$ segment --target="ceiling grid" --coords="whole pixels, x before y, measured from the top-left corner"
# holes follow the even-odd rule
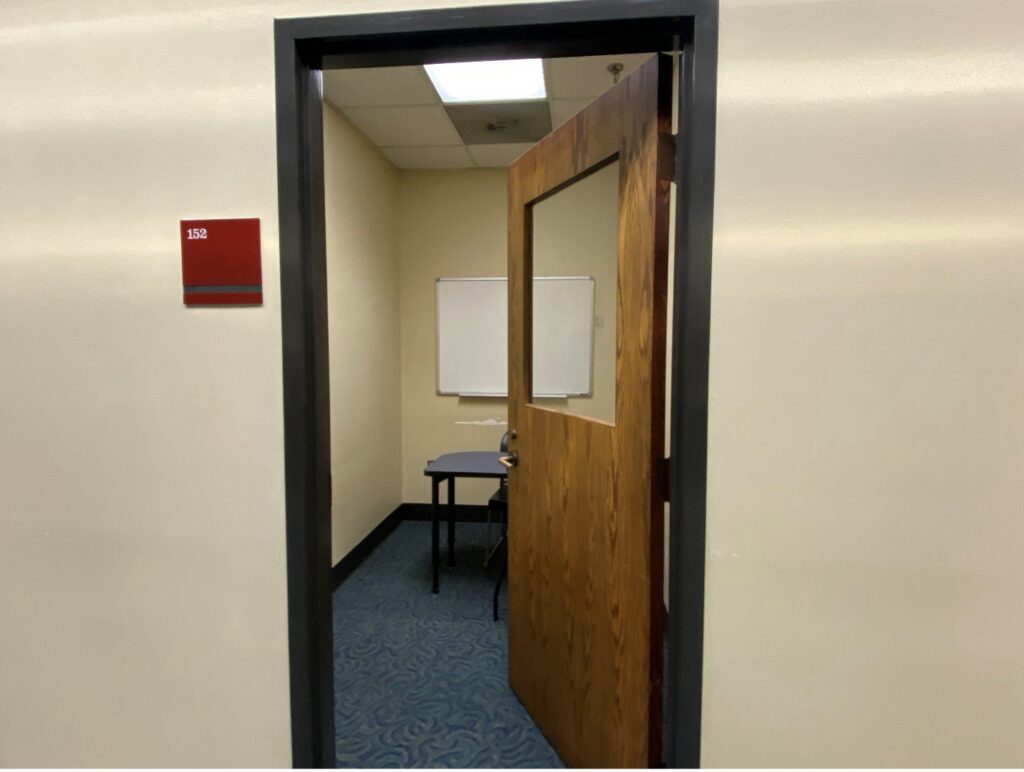
[[[622,76],[639,66],[650,54],[627,54],[602,56],[544,59],[543,67],[546,95],[543,100],[443,103],[422,66],[334,70],[323,73],[324,98],[373,143],[394,166],[401,169],[499,168],[507,166],[535,142],[613,85],[614,80],[608,65],[622,63]]]

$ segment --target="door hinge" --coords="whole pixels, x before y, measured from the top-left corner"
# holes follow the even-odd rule
[[[657,162],[658,168],[657,172],[658,180],[662,182],[674,182],[676,179],[676,158],[677,146],[676,135],[665,133],[659,135],[658,161]]]
[[[654,475],[655,489],[658,496],[664,502],[670,502],[671,484],[670,468],[671,458],[663,458],[656,460],[654,468]]]

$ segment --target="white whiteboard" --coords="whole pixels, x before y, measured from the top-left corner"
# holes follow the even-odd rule
[[[437,279],[437,390],[439,394],[457,394],[465,396],[507,396],[508,381],[507,366],[508,291],[506,278],[443,279]],[[534,320],[533,353],[534,396],[578,396],[591,394],[594,315],[594,281],[592,277],[535,277],[533,290]]]

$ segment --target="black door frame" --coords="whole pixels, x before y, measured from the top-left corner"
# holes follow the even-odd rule
[[[709,328],[717,70],[718,0],[576,0],[559,2],[288,19],[275,21],[275,52],[284,407],[287,564],[292,750],[294,767],[334,767],[335,755],[332,654],[329,393],[322,125],[321,70],[496,58],[570,56],[674,50],[682,50],[676,168],[677,202],[673,328],[670,462],[669,471],[672,506],[670,545],[668,708],[670,731],[664,748],[670,767],[698,767],[700,760],[703,642]]]

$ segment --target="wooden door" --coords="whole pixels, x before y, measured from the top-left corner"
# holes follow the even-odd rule
[[[587,767],[639,767],[660,765],[664,462],[664,388],[669,190],[674,161],[671,127],[671,58],[658,54],[536,145],[509,168],[509,351],[511,449],[517,463],[509,472],[509,667],[511,687],[568,765]],[[535,215],[543,204],[611,164],[618,165],[617,198],[610,215],[617,225],[609,291],[614,291],[613,415],[589,418],[586,399],[545,401],[532,395],[532,289],[535,273]],[[565,228],[597,228],[604,220],[581,216],[564,218]]]

